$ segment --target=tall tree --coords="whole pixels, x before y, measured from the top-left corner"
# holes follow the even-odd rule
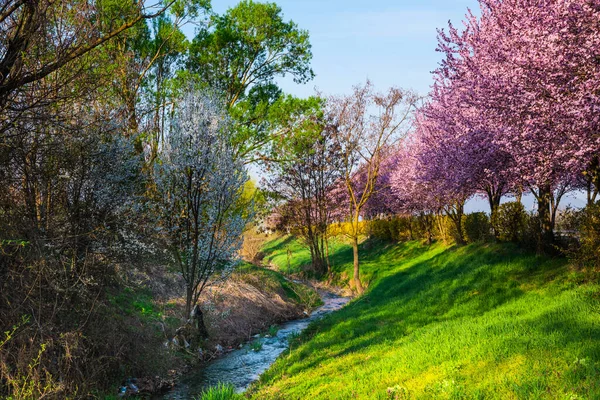
[[[331,271],[328,256],[328,226],[331,222],[331,217],[333,206],[329,191],[341,176],[341,159],[338,146],[331,138],[331,128],[323,118],[321,99],[311,98],[304,100],[288,98],[290,104],[289,111],[296,110],[282,115],[284,119],[281,123],[287,126],[288,137],[274,149],[274,158],[278,161],[267,163],[269,180],[268,187],[276,196],[277,200],[285,202],[279,209],[291,232],[303,240],[311,253],[312,267],[317,276],[322,276]]]
[[[312,56],[308,32],[300,29],[293,21],[285,21],[281,10],[275,3],[260,3],[249,0],[244,0],[221,15],[214,15],[211,20],[207,29],[199,31],[191,46],[188,64],[189,69],[198,76],[201,81],[224,93],[226,106],[236,118],[238,135],[232,139],[236,147],[236,157],[248,162],[257,161],[261,146],[271,140],[270,132],[265,122],[265,116],[269,108],[280,96],[281,92],[275,80],[280,77],[291,75],[296,83],[304,83],[313,78],[314,74],[310,67]]]
[[[350,224],[349,236],[352,242],[354,263],[353,281],[358,292],[364,291],[360,278],[359,256],[358,245],[360,234],[360,221],[364,208],[375,191],[380,173],[380,167],[384,158],[386,148],[394,143],[407,132],[411,121],[411,113],[418,99],[414,93],[391,87],[386,93],[375,93],[372,83],[368,82],[364,85],[354,87],[352,95],[330,98],[327,102],[326,114],[334,127],[333,139],[340,150],[342,174],[341,185],[345,194],[345,203],[341,207],[345,208],[345,218]],[[361,173],[357,174],[360,168]]]
[[[235,256],[241,245],[241,239],[246,220],[239,209],[239,200],[247,180],[247,174],[241,162],[234,160],[230,141],[231,129],[224,111],[214,97],[192,92],[183,99],[177,113],[165,147],[159,158],[155,170],[157,210],[159,217],[162,238],[173,259],[180,269],[186,283],[186,315],[190,314],[204,288],[218,275],[225,276],[230,272],[235,262]]]

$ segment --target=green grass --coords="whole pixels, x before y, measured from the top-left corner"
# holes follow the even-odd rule
[[[250,343],[250,349],[256,352],[262,350],[263,345],[261,341],[259,339],[255,339],[254,341]]]
[[[252,389],[250,394],[257,399],[400,399],[411,398],[456,399],[600,399],[600,288],[597,284],[585,283],[583,277],[570,269],[565,260],[538,257],[510,245],[472,245],[460,248],[437,245],[427,247],[414,243],[395,245],[366,242],[361,247],[363,278],[369,285],[368,292],[343,309],[312,325],[302,334],[298,343],[272,366]],[[335,271],[341,275],[351,269],[351,255],[343,247]]]
[[[137,315],[146,320],[160,320],[162,316],[161,312],[157,310],[153,300],[152,294],[149,290],[143,289],[139,289],[135,291],[126,287],[120,292],[113,295],[109,295],[109,300],[112,305],[117,307],[122,314],[127,315]]]
[[[292,282],[279,272],[264,268],[255,266],[249,263],[242,263],[236,270],[236,275],[237,279],[247,280],[250,283],[256,283],[260,284],[261,288],[266,289],[274,293],[282,292],[288,299],[297,303],[309,309],[319,306],[322,302],[316,291],[309,287],[304,285]]]
[[[233,385],[223,384],[219,384],[219,385],[209,388],[203,392],[201,396],[196,399],[199,400],[234,400],[238,399],[240,400],[244,398],[243,396],[235,393],[235,388]]]
[[[265,255],[264,262],[277,267],[282,273],[291,274],[302,272],[303,268],[311,263],[311,259],[309,249],[299,240],[292,236],[288,235],[278,237],[269,241],[263,246],[262,251]],[[333,266],[344,262],[348,252],[352,255],[352,248],[340,240],[334,239],[330,241],[330,261]],[[288,249],[290,254],[288,268]]]

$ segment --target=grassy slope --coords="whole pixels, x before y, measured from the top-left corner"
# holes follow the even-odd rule
[[[323,303],[315,290],[302,284],[295,283],[286,279],[283,274],[277,271],[255,266],[248,263],[243,263],[236,271],[234,278],[259,286],[261,290],[266,292],[283,294],[286,300],[296,303],[303,306],[308,309],[315,308]]]
[[[368,399],[407,398],[562,398],[567,399],[600,398],[600,306],[598,286],[580,283],[581,277],[570,271],[565,261],[536,257],[509,245],[472,245],[458,249],[435,245],[429,248],[409,243],[395,246],[374,244],[368,252],[363,249],[363,272],[371,284],[367,294],[308,329],[288,355],[280,358],[253,389],[254,398],[302,399],[306,398],[333,399],[358,398]],[[342,245],[336,269],[338,273],[350,269],[351,255]],[[271,254],[272,259],[277,260],[278,254]]]

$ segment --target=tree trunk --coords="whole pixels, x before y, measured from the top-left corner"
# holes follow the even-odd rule
[[[464,240],[462,228],[462,220],[464,213],[464,202],[457,202],[454,210],[449,212],[448,215],[454,223],[457,230],[457,235],[455,239],[458,245],[465,245],[466,241]]]
[[[360,280],[359,271],[359,263],[358,242],[358,238],[355,234],[352,239],[353,254],[354,264],[354,272],[353,279],[356,289],[359,294],[362,294],[364,291],[362,284]]]
[[[191,285],[188,285],[186,289],[186,305],[185,312],[186,320],[191,315],[193,300],[193,289]]]
[[[193,309],[192,313],[190,316],[196,329],[197,335],[200,340],[207,339],[209,335],[204,322],[203,313],[199,305],[196,304]]]
[[[498,239],[498,234],[497,230],[495,226],[495,220],[500,204],[501,200],[501,196],[500,191],[495,192],[491,189],[486,190],[488,198],[490,209],[490,220],[492,229],[492,233],[495,239]]]
[[[327,237],[325,237],[325,255],[327,267],[327,274],[330,279],[332,275],[332,273],[330,261],[329,244],[329,241]]]
[[[554,242],[554,234],[552,224],[551,213],[550,208],[552,192],[549,185],[545,185],[539,188],[539,192],[537,200],[538,202],[538,217],[541,231],[540,233],[541,237],[539,242],[538,251],[546,252],[552,249]]]

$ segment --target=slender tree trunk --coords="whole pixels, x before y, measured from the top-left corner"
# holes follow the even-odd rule
[[[454,205],[454,210],[450,210],[448,214],[451,219],[454,223],[457,230],[457,235],[455,239],[458,245],[463,245],[467,243],[464,239],[462,229],[462,220],[464,213],[464,201],[462,202],[457,202],[455,206]]]
[[[362,294],[364,291],[360,278],[359,271],[359,263],[358,240],[358,236],[359,235],[355,234],[352,239],[353,254],[354,266],[353,275],[353,279],[356,289],[359,294]]]
[[[440,234],[445,244],[449,243],[448,242],[448,238],[447,231],[445,225],[444,216],[441,211],[438,211],[434,217],[436,222],[437,222],[437,226]]]
[[[587,171],[588,187],[587,206],[595,204],[598,195],[600,191],[600,157],[597,156],[593,158]]]
[[[499,190],[495,192],[493,189],[489,188],[486,191],[490,208],[490,220],[492,229],[492,233],[494,238],[498,239],[498,234],[497,230],[495,226],[495,221],[498,210],[500,205],[501,199],[501,191]]]
[[[515,194],[516,202],[521,203],[522,203],[523,190],[522,188],[518,188],[517,190],[516,188]]]
[[[541,187],[540,186],[537,200],[538,204],[538,216],[541,232],[540,242],[539,244],[538,251],[546,251],[551,250],[552,246],[554,243],[554,234],[552,224],[551,211],[550,209],[552,192],[549,185],[545,185]]]
[[[329,237],[325,236],[325,253],[327,268],[327,274],[330,279],[332,274],[332,273],[330,261],[329,242],[328,238]]]
[[[188,284],[186,290],[186,300],[185,317],[186,319],[190,317],[192,309],[193,299],[193,288],[191,284]]]
[[[586,189],[587,195],[587,206],[594,204],[596,195],[596,189],[593,185],[591,181],[588,181]]]
[[[209,335],[204,321],[203,314],[202,310],[201,310],[200,306],[196,306],[194,309],[194,313],[193,317],[195,321],[195,327],[197,331],[198,336],[200,340],[207,339]]]

